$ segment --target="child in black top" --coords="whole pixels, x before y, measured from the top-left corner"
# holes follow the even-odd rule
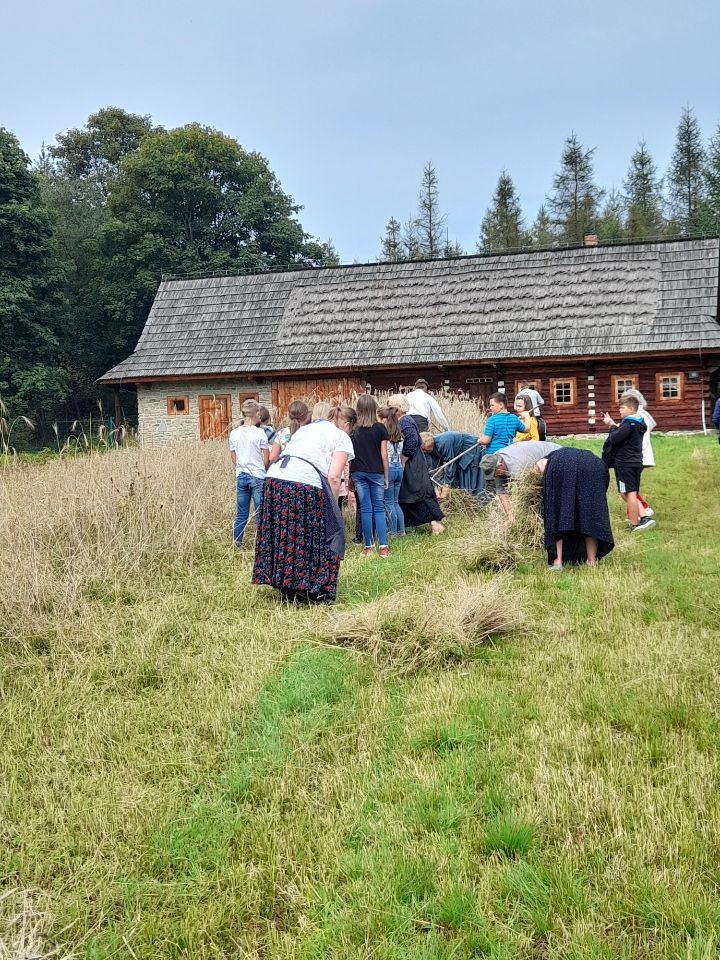
[[[606,411],[602,420],[610,429],[603,448],[602,457],[607,466],[614,468],[618,489],[627,505],[627,516],[634,530],[639,531],[651,528],[656,522],[648,516],[640,518],[640,505],[638,499],[643,462],[642,447],[643,436],[648,428],[642,418],[637,416],[639,405],[635,397],[628,397],[620,401],[619,410],[622,419],[618,425]]]
[[[361,514],[364,542],[363,556],[371,554],[373,547],[373,520],[378,538],[380,557],[388,557],[387,525],[384,502],[384,493],[388,486],[389,469],[388,452],[388,432],[384,425],[377,421],[377,405],[373,396],[363,393],[356,403],[357,425],[351,437],[355,454],[350,466],[350,475],[356,494]]]

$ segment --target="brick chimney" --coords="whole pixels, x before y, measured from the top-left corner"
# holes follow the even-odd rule
[[[597,234],[589,234],[584,236],[584,246],[589,247],[597,246],[599,241]]]

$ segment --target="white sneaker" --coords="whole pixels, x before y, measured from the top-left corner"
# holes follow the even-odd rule
[[[651,507],[647,506],[645,509],[645,513],[646,517],[648,517],[652,518],[654,515],[654,511]]]
[[[656,525],[656,521],[648,516],[642,518],[634,528],[634,532],[650,529]]]

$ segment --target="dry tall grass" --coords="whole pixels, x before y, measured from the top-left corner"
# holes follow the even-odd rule
[[[451,430],[478,436],[482,435],[487,415],[485,410],[481,403],[470,398],[453,394],[433,393],[432,395],[438,402],[447,420]],[[287,425],[287,410],[280,410],[273,407],[273,422],[276,426],[281,425]],[[391,392],[385,391],[374,392],[374,394],[379,406],[386,404]],[[348,398],[335,398],[354,407],[357,401],[358,394],[354,393]],[[317,400],[317,395],[300,398],[310,409]]]
[[[10,465],[0,470],[0,583],[0,640],[17,641],[52,624],[56,618],[76,615],[94,585],[101,583],[115,588],[144,582],[149,570],[161,575],[163,567],[187,558],[200,535],[226,535],[229,543],[233,504],[233,474],[225,443],[199,443],[147,450],[127,448],[89,457],[56,459],[41,466]]]
[[[541,515],[541,500],[542,480],[533,473],[527,473],[511,482],[510,494],[513,516],[513,522],[509,523],[499,504],[495,503],[483,512],[456,547],[465,568],[472,571],[487,569],[492,570],[512,569],[522,563],[537,559],[543,549],[543,527]]]

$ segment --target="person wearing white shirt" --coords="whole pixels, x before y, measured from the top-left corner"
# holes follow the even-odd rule
[[[337,503],[343,471],[355,454],[350,434],[356,421],[355,411],[350,407],[341,406],[334,411],[334,421],[319,421],[302,426],[293,435],[277,461],[270,466],[265,480],[262,511],[256,544],[252,583],[273,586],[288,600],[315,603],[335,601],[340,563],[344,550],[344,525]]]
[[[234,544],[241,547],[245,529],[249,518],[250,502],[252,498],[255,511],[256,525],[260,518],[263,490],[263,485],[269,460],[269,443],[266,433],[256,425],[259,409],[257,401],[250,399],[244,402],[242,406],[243,423],[231,432],[229,438],[230,456],[236,472],[236,496],[237,502],[233,533]]]
[[[544,399],[541,395],[535,388],[531,387],[527,381],[523,381],[521,390],[518,392],[517,396],[527,396],[529,399],[532,406],[531,411],[532,415],[536,417],[541,417],[540,407],[544,405]]]
[[[414,390],[405,395],[409,406],[409,416],[414,420],[420,432],[428,431],[431,423],[435,424],[441,431],[449,431],[449,425],[438,403],[428,392],[429,386],[426,380],[421,378],[415,381]]]

